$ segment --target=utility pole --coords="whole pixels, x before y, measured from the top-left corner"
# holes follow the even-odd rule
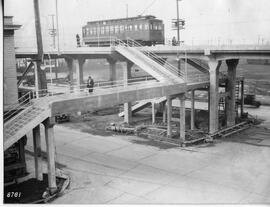
[[[126,18],[128,18],[128,4],[126,4]]]
[[[56,20],[57,34],[56,32],[57,36],[57,45],[58,53],[60,53],[60,48],[59,43],[60,45],[59,40],[59,27],[58,12],[58,0],[55,0],[56,6],[55,4],[56,10]]]
[[[56,27],[57,43],[57,49],[59,55],[60,53],[60,49],[59,34],[60,36],[59,28],[58,9],[58,0],[55,0],[56,17]],[[58,83],[58,69],[59,63],[57,57],[55,60],[55,75],[56,83]]]
[[[179,19],[180,21],[179,16],[179,2],[178,4],[179,0],[176,0],[177,8],[177,39],[179,46],[180,44],[180,28]]]
[[[54,26],[54,16],[55,16],[54,14],[48,16],[51,16],[52,20],[52,27],[50,30],[49,28],[50,34],[52,36],[53,44],[52,45],[55,50],[56,46],[56,30]]]
[[[37,76],[35,76],[39,79],[37,80],[38,84],[37,88],[38,90],[42,90],[47,89],[47,86],[46,75],[45,71],[41,70],[41,65],[43,62],[43,48],[42,37],[40,20],[39,5],[39,0],[33,0],[34,5],[35,21],[36,35],[37,45],[37,49],[38,53],[36,61],[37,68],[36,73],[37,71]]]

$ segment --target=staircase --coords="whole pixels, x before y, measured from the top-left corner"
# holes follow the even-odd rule
[[[235,90],[235,110],[237,118],[238,116],[238,109],[240,105],[241,102],[240,97],[240,81],[236,81]]]
[[[4,151],[20,139],[27,133],[47,118],[49,117],[50,113],[50,111],[47,98],[43,96],[43,98],[32,100],[28,100],[27,104],[23,110],[21,110],[22,106],[22,104],[21,104],[16,108],[13,109],[13,111],[20,110],[16,115],[8,119],[4,120]]]
[[[187,62],[189,64],[197,69],[202,72],[208,74],[209,72],[209,67],[206,63],[201,60],[196,59],[192,58],[188,59],[183,58],[182,60]]]
[[[134,105],[133,105],[131,109],[132,113],[135,113],[151,105],[152,102],[156,103],[160,103],[166,101],[166,97],[160,97],[162,98],[155,99],[151,99],[140,101]],[[124,116],[124,112],[122,112],[118,114],[119,117],[123,117]]]
[[[116,40],[114,47],[116,51],[134,63],[140,67],[159,81],[161,82],[180,83],[184,83],[183,76],[183,74],[178,75],[179,73],[178,69],[171,65],[167,62],[163,60],[161,61],[162,58],[149,51],[141,51],[137,48],[141,47],[141,45],[135,41],[130,39],[128,39],[128,43],[125,43],[120,40]],[[130,47],[130,45],[134,46],[136,47]]]

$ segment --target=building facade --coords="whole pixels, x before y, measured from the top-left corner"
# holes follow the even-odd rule
[[[4,40],[3,44],[4,48],[4,66],[3,64],[4,74],[3,72],[4,77],[3,81],[4,87],[3,85],[4,95],[3,100],[4,104],[4,108],[6,108],[12,104],[13,104],[17,103],[18,99],[17,75],[16,67],[15,50],[14,35],[14,31],[20,28],[22,26],[13,24],[13,17],[11,16],[4,16],[4,34],[3,32]]]

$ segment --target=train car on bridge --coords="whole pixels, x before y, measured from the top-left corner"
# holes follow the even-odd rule
[[[164,25],[162,20],[158,19],[155,16],[149,15],[145,16],[140,16],[128,18],[114,19],[95,21],[88,22],[87,25],[83,26],[82,31],[83,43],[88,46],[109,46],[111,40],[116,38],[126,42],[128,38],[134,39],[139,42],[143,45],[149,45],[164,44]]]

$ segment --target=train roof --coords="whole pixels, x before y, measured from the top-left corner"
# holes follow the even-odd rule
[[[121,21],[125,20],[129,21],[130,20],[143,20],[150,19],[154,19],[159,20],[157,19],[156,18],[156,17],[152,15],[147,15],[143,16],[139,15],[140,16],[126,18],[110,19],[100,20],[94,21],[90,21],[86,23],[89,24],[97,23],[108,22]]]

